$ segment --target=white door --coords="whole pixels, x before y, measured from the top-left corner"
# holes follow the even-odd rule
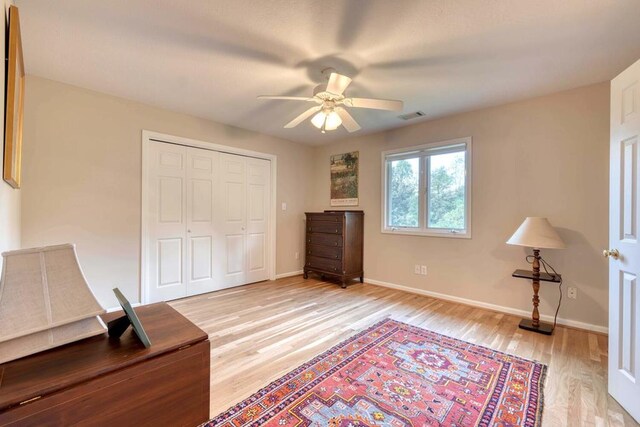
[[[216,176],[218,165],[218,152],[152,141],[148,148],[148,205],[147,272],[148,302],[164,301],[212,291],[219,287],[220,281],[216,274],[214,261],[218,255],[219,237],[215,232],[216,199],[215,192],[217,187]]]
[[[269,222],[271,199],[271,161],[166,143],[148,141],[145,175],[146,188],[147,232],[144,244],[147,302],[165,301],[268,279],[271,260]]]
[[[187,263],[185,268],[187,275],[187,295],[194,295],[212,291],[220,288],[220,279],[215,268],[215,260],[220,254],[219,238],[215,230],[215,218],[218,205],[216,201],[218,158],[218,152],[188,147],[187,152],[187,165],[186,172],[187,192],[186,227]]]
[[[269,279],[269,246],[270,178],[270,162],[266,160],[220,153],[220,194],[222,210],[219,225],[222,235],[223,254],[221,258],[222,282],[224,288]]]
[[[639,241],[640,207],[640,113],[640,60],[611,81],[610,197],[609,300],[609,356],[608,385],[609,393],[639,422],[640,418],[640,296],[638,292],[638,278],[640,274],[640,245]]]
[[[248,259],[246,282],[251,283],[269,279],[268,260],[269,237],[270,187],[270,161],[252,158],[247,158],[246,166],[247,172],[247,232],[246,239]]]
[[[222,236],[223,253],[220,259],[220,267],[222,271],[222,286],[227,287],[246,284],[246,266],[247,262],[246,245],[246,231],[247,191],[246,180],[247,176],[246,167],[246,157],[228,154],[220,153],[220,200],[222,209],[219,226]]]
[[[187,205],[186,186],[187,148],[183,146],[153,142],[149,142],[147,181],[148,189],[148,216],[147,220],[148,234],[146,251],[148,263],[142,268],[147,268],[147,286],[149,302],[164,301],[183,297],[187,295],[186,278],[184,267],[186,260],[185,234],[186,226],[186,209]]]

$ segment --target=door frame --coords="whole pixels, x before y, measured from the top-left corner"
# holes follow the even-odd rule
[[[268,264],[269,274],[269,280],[275,280],[276,276],[276,226],[277,202],[276,198],[277,166],[277,156],[275,155],[198,140],[142,129],[141,141],[142,149],[142,167],[141,210],[140,273],[140,299],[142,304],[148,303],[148,283],[147,264],[149,251],[148,244],[148,229],[147,222],[149,215],[147,204],[149,193],[148,173],[149,169],[149,142],[158,142],[179,145],[196,148],[261,159],[270,161],[271,168],[270,191],[270,223],[268,228],[269,250]]]

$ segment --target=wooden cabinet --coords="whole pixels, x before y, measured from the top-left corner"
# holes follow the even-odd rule
[[[306,242],[304,275],[306,279],[309,273],[313,272],[337,278],[341,281],[343,289],[349,281],[358,277],[361,283],[363,279],[363,231],[364,213],[360,211],[325,211],[318,213],[306,213]]]
[[[0,365],[0,426],[48,425],[106,425],[135,426],[158,425],[195,426],[209,420],[209,394],[210,344],[205,333],[164,302],[135,309],[152,343],[152,347],[146,350],[130,329],[119,339],[111,339],[105,334],[80,341]],[[118,317],[122,313],[110,313],[102,316],[105,321]]]

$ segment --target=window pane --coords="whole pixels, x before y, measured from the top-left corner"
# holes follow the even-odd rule
[[[390,161],[389,174],[388,225],[394,227],[410,227],[415,228],[419,227],[419,158],[411,158],[402,160]]]
[[[430,156],[428,199],[428,227],[435,228],[456,229],[460,230],[465,229],[465,151]]]

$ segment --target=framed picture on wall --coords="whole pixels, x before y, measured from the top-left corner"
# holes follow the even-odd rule
[[[330,156],[331,206],[358,206],[359,202],[358,195],[359,157],[359,151],[335,155]]]
[[[6,91],[4,147],[3,179],[14,188],[20,188],[21,174],[21,167],[23,115],[23,108],[25,76],[18,7],[11,5],[9,11],[9,27],[6,57],[7,62],[5,87]]]

